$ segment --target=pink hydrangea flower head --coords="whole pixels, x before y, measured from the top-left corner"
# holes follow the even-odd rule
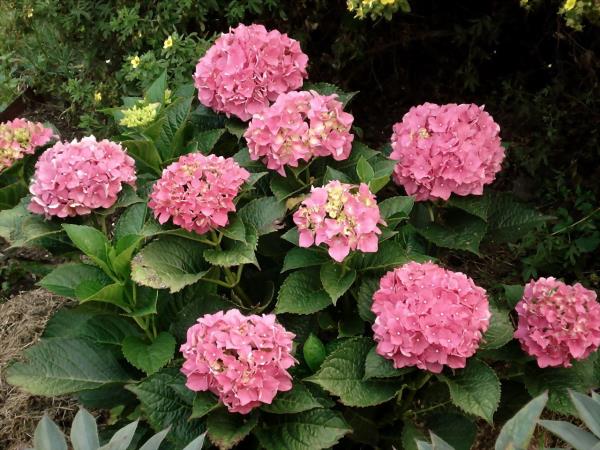
[[[396,368],[413,366],[436,373],[441,372],[444,366],[455,368],[465,368],[467,358],[475,354],[483,335],[488,327],[491,316],[486,292],[483,288],[476,286],[472,279],[462,273],[447,270],[431,262],[425,263],[410,262],[388,273],[381,278],[379,290],[374,293],[372,309],[376,316],[373,326],[374,338],[377,342],[376,352],[385,358],[392,360]]]
[[[270,404],[278,392],[289,391],[292,387],[292,377],[287,370],[297,362],[291,354],[294,334],[287,331],[275,321],[275,315],[256,315],[244,316],[236,309],[204,315],[187,332],[187,341],[180,347],[185,360],[181,369],[187,378],[186,386],[193,391],[209,391],[217,395],[230,412],[244,414],[263,404]]]
[[[94,135],[67,143],[59,142],[43,153],[37,161],[35,173],[30,186],[32,198],[28,208],[33,213],[63,218],[89,214],[94,209],[111,207],[116,201],[123,184],[135,185],[136,178],[134,161],[119,144],[107,140],[97,141]]]
[[[471,195],[482,195],[484,186],[491,183],[500,169],[505,155],[499,136],[499,126],[483,108],[473,104],[451,104],[441,105],[426,103],[411,108],[400,123],[395,124],[393,129],[391,158],[399,161],[394,170],[393,180],[398,184],[403,186],[409,195],[414,195],[418,201],[440,199],[447,200],[452,193],[462,196]]]
[[[161,178],[154,184],[148,205],[154,212],[155,216],[161,224],[171,219],[173,223],[189,231],[203,234],[213,229],[226,226],[228,222],[228,213],[236,211],[234,200],[243,184],[250,176],[249,172],[242,168],[231,158],[213,155],[206,156],[200,153],[191,153],[183,156],[163,170]]]
[[[293,216],[294,223],[298,226],[300,247],[307,247],[323,244],[327,245],[329,255],[335,260],[339,262],[343,261],[350,251],[357,250],[367,253],[377,252],[378,246],[378,236],[381,232],[377,225],[386,225],[381,217],[375,197],[364,183],[357,186],[341,183],[335,180],[322,187],[311,189],[311,194],[304,200]]]
[[[202,104],[216,111],[236,116],[244,121],[249,120],[253,114],[261,112],[281,94],[301,87],[307,75],[306,68],[309,58],[301,50],[299,42],[276,30],[267,31],[264,26],[255,24],[248,26],[241,24],[229,32],[220,36],[215,43],[198,62],[194,77],[199,99]]]
[[[520,342],[521,346],[526,353],[536,358],[539,367],[571,367],[571,360],[582,360],[598,349],[600,342],[600,305],[595,292],[584,288],[581,284],[569,285],[550,277],[531,281],[525,286],[524,295],[515,308],[518,314],[518,326],[514,335]]]
[[[33,154],[37,148],[41,147],[47,144],[51,139],[56,138],[52,129],[44,127],[44,125],[38,122],[31,122],[25,119],[18,118],[1,124],[0,125],[0,172],[10,166],[17,160],[22,158],[27,154]]]
[[[331,156],[337,160],[343,160],[349,157],[354,136],[350,131],[353,121],[353,116],[343,111],[343,104],[337,100],[337,95],[323,96],[314,91],[294,91],[279,96],[275,103],[261,113],[254,115],[244,135],[247,141],[251,159],[255,160],[262,159],[269,169],[275,170],[285,177],[285,166],[297,167],[301,160],[308,161],[315,156]]]

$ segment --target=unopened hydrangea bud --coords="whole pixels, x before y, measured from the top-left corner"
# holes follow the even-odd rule
[[[154,184],[148,205],[154,212],[155,216],[161,224],[171,219],[173,223],[189,231],[203,234],[213,229],[226,226],[228,222],[228,213],[236,211],[234,200],[243,184],[250,176],[249,172],[239,166],[233,159],[214,155],[206,156],[200,153],[191,153],[183,156],[163,170],[161,178]]]
[[[587,289],[578,283],[572,286],[550,277],[531,281],[525,286],[524,295],[515,308],[518,314],[518,327],[514,335],[519,340],[524,351],[537,359],[538,367],[571,367],[571,360],[582,360],[598,349],[600,342],[600,305],[595,292]]]
[[[213,110],[236,116],[244,121],[249,120],[253,114],[260,113],[281,94],[302,87],[303,79],[307,77],[306,68],[309,58],[301,50],[299,42],[276,30],[267,31],[264,26],[255,24],[248,26],[241,24],[229,32],[220,36],[197,64],[194,78],[200,102]]]
[[[159,103],[152,103],[142,106],[135,105],[130,108],[122,110],[124,117],[119,122],[120,125],[130,128],[137,128],[145,126],[153,122],[156,118],[158,109],[160,105]]]
[[[377,225],[386,224],[381,218],[378,205],[373,195],[366,184],[355,186],[334,180],[322,187],[312,188],[310,196],[303,201],[293,216],[294,223],[298,226],[300,247],[307,247],[323,244],[327,245],[329,254],[335,261],[342,262],[352,249],[367,253],[376,252],[378,248],[378,236],[381,232]]]
[[[395,182],[403,186],[409,195],[414,195],[418,201],[440,199],[447,200],[452,193],[461,196],[472,195],[482,195],[484,186],[491,183],[500,169],[505,155],[499,136],[499,126],[483,108],[473,104],[452,104],[440,105],[427,103],[411,108],[400,123],[395,124],[393,129],[391,158],[398,161],[393,176]]]
[[[441,372],[444,366],[455,368],[465,368],[467,358],[475,354],[484,333],[487,329],[491,315],[485,290],[475,285],[472,279],[462,273],[449,271],[430,262],[424,263],[410,262],[388,273],[381,278],[379,290],[374,293],[372,310],[377,317],[373,325],[374,339],[378,342],[376,352],[385,358],[392,360],[396,368],[413,366],[436,373]]]
[[[209,391],[217,395],[230,412],[244,414],[263,404],[270,404],[278,392],[289,391],[292,387],[292,377],[287,370],[297,363],[291,354],[294,334],[287,331],[275,321],[275,315],[256,315],[244,316],[236,309],[203,316],[187,332],[187,341],[180,347],[185,359],[182,369],[187,378],[186,386],[193,391]]]
[[[43,214],[47,217],[54,216],[62,218],[88,214],[94,209],[111,207],[116,201],[123,184],[134,186],[136,178],[134,161],[119,144],[107,140],[97,141],[93,135],[80,141],[74,140],[69,143],[59,142],[43,153],[37,162],[35,173],[30,186],[32,197],[28,208],[32,213]]]

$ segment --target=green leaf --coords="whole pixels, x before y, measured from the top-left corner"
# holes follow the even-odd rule
[[[274,174],[271,179],[270,186],[271,190],[275,196],[278,201],[282,201],[304,190],[305,186],[301,184],[298,180],[291,176],[285,177],[278,174]]]
[[[16,182],[0,188],[0,210],[12,208],[19,203],[20,199],[25,196],[28,192],[27,185],[22,182]]]
[[[455,450],[452,446],[445,441],[434,433],[430,431],[430,435],[432,443],[432,450]]]
[[[96,264],[107,273],[111,273],[111,269],[109,265],[108,250],[110,247],[107,237],[100,231],[92,227],[80,225],[67,224],[63,224],[63,228],[75,246],[81,250],[85,254]]]
[[[392,240],[390,240],[380,243],[377,253],[358,253],[353,258],[350,265],[358,271],[370,271],[375,270],[379,271],[390,270],[411,261],[417,261],[422,262],[429,261],[433,258],[423,255],[410,252],[401,244]]]
[[[164,111],[165,120],[158,138],[155,142],[156,147],[163,161],[168,160],[173,157],[179,156],[184,146],[184,138],[183,133],[187,123],[188,118],[190,114],[193,97],[175,99]]]
[[[303,346],[303,356],[306,363],[313,372],[316,372],[320,367],[327,355],[326,349],[322,342],[317,336],[312,333],[310,333]]]
[[[337,301],[353,284],[356,278],[356,271],[351,269],[347,270],[344,274],[344,267],[333,262],[327,262],[321,266],[320,273],[321,282],[325,290],[329,295],[334,305],[335,305]]]
[[[452,195],[446,205],[460,209],[485,221],[487,221],[492,197],[489,195],[479,195],[462,196]]]
[[[389,182],[391,177],[387,176],[382,176],[384,177],[379,177],[373,178],[368,182],[369,190],[374,194],[375,194],[385,187]]]
[[[99,209],[95,211],[95,214],[106,217],[111,215],[115,213],[118,209],[122,208],[126,208],[134,204],[140,203],[144,203],[144,200],[137,195],[135,188],[127,184],[124,184],[121,191],[118,196],[117,200],[111,207],[103,209]]]
[[[61,338],[44,339],[25,351],[25,361],[12,364],[6,371],[6,378],[9,383],[20,387],[34,395],[56,396],[85,390],[98,388],[109,384],[127,382],[129,378],[117,362],[110,350],[101,347],[91,340],[83,338]]]
[[[536,425],[549,396],[545,393],[532,400],[526,405],[513,417],[503,426],[497,439],[494,450],[521,449],[528,449],[530,441],[533,436]]]
[[[276,396],[271,404],[266,404],[261,407],[261,410],[273,414],[294,414],[321,407],[322,406],[304,384],[299,381],[295,381],[291,390],[284,392],[279,392]]]
[[[157,239],[141,249],[133,259],[131,276],[136,283],[156,289],[169,289],[171,293],[180,291],[184,287],[200,280],[207,273],[208,268],[204,262],[203,253],[206,247],[197,243],[191,244],[185,239],[173,236],[168,236]]]
[[[95,417],[91,415],[88,411],[83,408],[80,408],[73,421],[70,434],[71,442],[74,450],[94,450],[98,449],[100,445],[99,442],[97,426]]]
[[[327,262],[330,260],[327,254],[320,250],[307,248],[293,248],[286,254],[281,272],[285,272],[290,270],[307,267],[318,266]]]
[[[185,397],[181,396],[175,388],[180,387],[185,390],[185,378],[177,368],[166,368],[154,374],[137,384],[128,385],[127,388],[135,394],[141,403],[141,408],[150,425],[156,430],[160,430],[170,426],[171,431],[167,438],[178,447],[183,447],[203,431],[201,423],[195,419],[190,419],[191,411],[191,401],[187,402]]]
[[[137,420],[119,429],[116,433],[115,433],[107,444],[103,446],[97,450],[127,450],[133,439],[139,422],[138,420]]]
[[[446,382],[449,388],[452,401],[455,405],[467,413],[481,417],[491,424],[494,413],[498,407],[500,399],[500,383],[496,374],[491,368],[481,361],[471,358],[468,362],[466,368],[458,371],[453,376],[439,375],[439,378]]]
[[[169,428],[165,428],[167,429],[161,431],[161,432],[157,433],[147,440],[144,444],[139,450],[159,450],[160,447],[170,430]]]
[[[562,421],[540,420],[539,423],[545,428],[562,439],[562,440],[574,447],[575,450],[594,450],[600,441],[599,439],[587,431],[575,425],[568,422]]]
[[[267,450],[317,450],[330,448],[337,444],[342,437],[351,431],[340,413],[333,410],[318,408],[296,414],[272,416],[272,420],[262,423],[260,428],[255,429],[255,433],[261,445]]]
[[[137,162],[142,164],[152,171],[155,174],[160,175],[162,163],[162,159],[154,143],[147,140],[127,140],[120,143],[126,147],[127,151]]]
[[[572,391],[568,393],[578,413],[578,416],[595,435],[600,437],[600,403],[599,403],[590,397],[577,392]]]
[[[206,432],[199,436],[195,439],[182,450],[202,450],[204,444],[206,433]]]
[[[122,346],[123,355],[133,366],[144,372],[148,375],[152,375],[167,364],[173,357],[176,346],[176,342],[172,335],[166,332],[160,332],[152,343],[148,344],[145,340],[135,336],[129,336],[124,339]]]
[[[208,414],[207,423],[207,433],[210,441],[222,450],[227,450],[233,447],[242,441],[254,428],[258,422],[258,414],[252,414],[245,415],[237,414],[229,414],[225,408],[220,408]]]
[[[594,370],[594,366],[596,362],[597,354],[593,354],[587,359],[583,361],[573,361],[572,367],[568,368],[547,368],[541,369],[533,362],[526,366],[524,379],[525,385],[529,393],[533,396],[537,396],[548,390],[549,397],[547,408],[557,413],[572,415],[576,415],[577,412],[573,405],[569,396],[569,390],[573,390],[584,392],[597,387],[598,383]]]
[[[164,70],[157,79],[152,82],[152,83],[145,92],[145,101],[148,103],[163,103],[165,96],[165,92],[167,88],[166,75],[166,70]]]
[[[212,314],[222,310],[232,309],[233,305],[227,302],[224,298],[212,293],[208,293],[196,288],[204,284],[198,283],[195,285],[186,287],[184,291],[175,295],[174,301],[182,303],[185,305],[178,313],[175,318],[170,324],[169,331],[179,340],[185,340],[187,329],[195,323],[198,318],[206,314]],[[189,295],[181,295],[188,293],[189,291]]]
[[[517,201],[509,194],[498,194],[492,198],[488,221],[488,236],[491,241],[498,243],[514,242],[523,236],[532,229],[545,222],[547,218],[538,213],[536,210]]]
[[[224,236],[237,241],[246,242],[246,229],[244,223],[236,214],[230,218],[228,226],[219,230]]]
[[[331,298],[322,287],[318,271],[314,269],[306,269],[291,273],[284,281],[279,289],[278,300],[275,309],[275,313],[311,314],[325,308],[331,304]]]
[[[371,310],[374,292],[379,289],[379,278],[373,277],[363,277],[356,294],[358,312],[361,319],[367,322],[373,323],[375,319],[375,315]]]
[[[225,127],[229,133],[235,136],[239,140],[242,138],[247,128],[247,124],[236,118],[228,118],[225,123]]]
[[[461,414],[453,412],[445,412],[430,416],[427,420],[426,426],[430,431],[436,435],[437,439],[443,439],[447,444],[451,446],[452,450],[470,450],[477,434],[477,427],[472,420]],[[443,445],[441,448],[432,435],[432,441],[434,449],[444,449]]]
[[[403,450],[418,450],[417,444],[417,440],[425,439],[425,435],[413,424],[405,420],[402,431],[402,438],[401,436],[402,446]],[[424,443],[428,445],[428,443]]]
[[[319,385],[332,394],[338,396],[343,404],[347,406],[366,407],[383,403],[391,399],[402,387],[402,383],[397,381],[379,380],[364,380],[365,374],[365,363],[367,355],[372,345],[372,340],[368,338],[353,338],[347,340],[328,356],[321,366],[320,371],[305,380]]]
[[[258,265],[255,253],[258,243],[258,236],[253,226],[250,225],[245,228],[245,242],[237,240],[232,240],[224,239],[220,249],[206,249],[203,254],[205,260],[214,265],[224,267],[228,267],[237,266],[245,264],[251,264]]]
[[[216,129],[210,129],[199,132],[195,134],[193,139],[191,143],[190,152],[200,152],[206,155],[210,154],[219,140],[223,135],[227,131],[223,128]]]
[[[280,223],[285,215],[286,209],[285,204],[279,201],[274,197],[261,197],[250,202],[239,210],[239,215],[245,224],[254,226],[257,231],[259,236],[273,232],[281,228]]]
[[[352,183],[352,179],[345,173],[327,166],[323,179],[323,184],[327,184],[331,181],[336,180],[340,181],[344,183]]]
[[[387,359],[376,353],[376,346],[373,346],[369,351],[366,357],[365,364],[365,368],[364,381],[376,378],[392,378],[400,376],[410,372],[414,371],[414,368],[410,367],[399,369],[394,368],[392,360]]]
[[[486,233],[487,226],[484,221],[474,216],[464,214],[457,214],[446,216],[447,221],[443,226],[436,223],[430,224],[424,227],[420,227],[416,228],[417,232],[431,242],[439,247],[469,251],[475,254],[479,254],[479,246]]]
[[[361,182],[365,183],[369,183],[374,176],[374,171],[371,165],[367,161],[363,156],[358,161],[356,168],[356,172]]]
[[[492,314],[490,321],[489,327],[484,335],[483,340],[480,346],[481,350],[497,349],[503,346],[513,339],[514,329],[511,321],[509,317],[509,312],[498,308],[493,305],[490,305],[490,310]]]
[[[218,400],[215,395],[207,391],[202,392],[197,392],[193,402],[192,411],[190,419],[201,418],[219,406]]]
[[[346,92],[342,90],[337,86],[329,83],[321,82],[316,83],[311,82],[303,84],[303,90],[313,90],[322,95],[328,95],[335,94],[338,96],[338,100],[341,102],[344,107],[351,101],[354,96],[358,94],[358,91],[352,92]]]
[[[523,297],[524,287],[520,285],[502,285],[504,290],[504,294],[507,304],[513,309],[517,304]]]
[[[115,224],[113,242],[117,242],[126,236],[131,235],[141,235],[143,227],[148,216],[148,209],[146,203],[136,203],[124,210]]]
[[[34,434],[33,444],[36,450],[67,450],[67,445],[65,437],[58,426],[45,414],[36,427]]]

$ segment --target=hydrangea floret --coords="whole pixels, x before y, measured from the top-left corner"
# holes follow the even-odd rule
[[[467,358],[471,357],[476,351],[484,333],[488,327],[491,316],[486,292],[483,288],[476,286],[472,279],[462,273],[450,271],[430,262],[424,263],[410,262],[388,273],[381,278],[379,288],[373,295],[372,311],[377,315],[373,326],[374,338],[377,343],[376,352],[382,356],[393,361],[394,367],[399,368],[413,366],[436,373],[441,372],[444,366],[457,369],[465,367]]]
[[[13,165],[15,161],[22,159],[25,155],[34,153],[36,149],[45,145],[56,137],[52,129],[45,127],[42,123],[36,122],[32,122],[22,118],[16,118],[16,119],[6,122],[0,124],[0,171],[1,171]]]
[[[378,246],[378,235],[382,233],[377,225],[384,224],[375,197],[364,182],[358,186],[347,184],[335,180],[322,187],[312,188],[309,197],[303,200],[299,208],[293,215],[293,221],[298,226],[300,247],[324,244],[328,247],[328,253],[335,261],[342,262],[350,252],[356,250],[367,253],[377,252]]]
[[[530,281],[525,287],[523,297],[515,308],[518,315],[518,326],[514,335],[520,342],[521,346],[526,353],[536,358],[540,368],[561,366],[570,368],[572,360],[582,360],[598,349],[600,342],[600,305],[595,292],[585,288],[580,284],[568,285],[552,277]]]
[[[94,135],[67,143],[59,142],[43,153],[37,161],[35,173],[30,186],[32,197],[28,209],[35,214],[43,214],[47,217],[56,216],[62,218],[88,214],[98,208],[109,208],[115,203],[124,183],[135,186],[136,177],[134,161],[119,144],[107,140],[97,141]]]
[[[249,172],[242,168],[231,158],[213,155],[206,156],[200,153],[192,153],[181,157],[163,170],[161,178],[154,184],[148,205],[154,212],[155,216],[161,224],[171,219],[174,224],[192,232],[203,234],[228,224],[228,213],[236,211],[234,200],[243,184],[250,176]]]
[[[137,128],[145,126],[153,122],[156,118],[160,103],[151,103],[146,105],[135,105],[130,108],[122,110],[124,117],[120,119],[119,124],[129,128]]]
[[[200,102],[213,110],[236,116],[244,121],[249,120],[253,114],[261,112],[277,99],[280,94],[300,88],[307,75],[306,68],[309,58],[301,50],[299,42],[276,30],[268,31],[264,26],[255,24],[248,26],[241,24],[228,33],[221,35],[197,64],[194,78]]]
[[[285,166],[297,167],[300,161],[307,161],[316,156],[331,156],[337,161],[349,158],[354,137],[350,130],[354,119],[352,115],[343,111],[343,106],[335,94],[325,96],[313,91],[295,91],[279,95],[275,103],[261,113],[254,115],[244,135],[248,144],[251,160],[262,159],[267,167],[285,176]]]
[[[297,362],[291,354],[294,334],[287,331],[275,321],[275,315],[256,315],[244,316],[237,308],[203,316],[187,332],[187,341],[180,347],[185,360],[181,370],[187,377],[186,387],[194,391],[209,391],[217,395],[230,412],[244,414],[263,404],[270,404],[278,392],[289,391],[292,387],[292,377],[287,370]]]
[[[491,183],[500,169],[505,155],[499,136],[499,126],[483,108],[474,104],[455,104],[437,105],[430,102],[411,108],[400,123],[395,124],[393,128],[391,159],[398,160],[393,178],[396,183],[403,186],[409,195],[414,195],[418,201],[440,199],[447,200],[452,193],[461,196],[472,195],[482,195],[484,186]]]

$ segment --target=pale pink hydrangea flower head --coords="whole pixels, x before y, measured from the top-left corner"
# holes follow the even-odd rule
[[[107,140],[97,141],[94,135],[67,143],[59,142],[43,153],[37,161],[35,173],[30,186],[32,197],[28,209],[34,213],[63,218],[89,214],[94,209],[111,207],[116,201],[123,184],[135,185],[136,178],[134,161],[119,144]]]
[[[181,370],[187,377],[186,387],[194,391],[209,391],[217,395],[230,412],[244,414],[263,404],[270,404],[278,392],[289,391],[292,387],[292,377],[287,370],[297,362],[291,354],[294,334],[287,331],[275,321],[275,315],[256,315],[244,316],[236,309],[204,315],[187,332],[187,341],[180,347],[185,360]]]
[[[188,231],[203,234],[228,224],[228,213],[236,211],[234,200],[243,184],[250,176],[249,172],[242,168],[231,158],[213,155],[206,156],[200,153],[192,153],[183,156],[163,170],[161,178],[154,184],[148,205],[154,212],[155,216],[162,225],[170,219],[174,224]]]
[[[473,104],[451,104],[441,105],[426,103],[411,108],[400,123],[395,124],[393,129],[391,158],[398,161],[394,171],[393,179],[398,184],[403,186],[409,195],[414,195],[417,201],[441,199],[447,200],[453,193],[460,196],[473,195],[482,195],[484,186],[491,183],[500,169],[505,155],[499,136],[499,126],[483,108]]]
[[[299,42],[276,30],[267,31],[264,26],[255,24],[248,26],[241,24],[218,38],[215,43],[198,62],[194,77],[199,99],[202,104],[216,111],[236,116],[244,121],[249,120],[253,114],[260,113],[281,94],[301,87],[307,75],[306,68],[309,58],[301,50]]]
[[[372,309],[376,316],[373,326],[374,338],[377,342],[376,352],[385,358],[392,360],[395,368],[413,366],[436,373],[441,372],[444,366],[456,369],[465,367],[467,358],[475,354],[483,335],[488,328],[491,315],[486,292],[483,288],[476,286],[472,279],[462,273],[450,271],[430,262],[424,263],[410,262],[388,273],[381,278],[379,290],[374,293]]]
[[[339,262],[343,261],[350,251],[357,250],[367,253],[377,252],[378,246],[378,236],[381,232],[378,225],[384,225],[375,197],[364,182],[358,186],[347,184],[335,180],[322,187],[312,188],[311,193],[302,203],[293,216],[294,223],[298,226],[300,247],[324,244],[328,247],[328,253],[335,260]]]
[[[520,341],[522,349],[528,354],[536,358],[539,367],[571,367],[571,360],[582,360],[598,349],[600,342],[600,305],[595,292],[585,288],[580,284],[568,285],[552,277],[530,281],[525,287],[524,295],[515,308],[518,314],[518,327],[513,336]]]
[[[52,129],[45,127],[42,123],[36,122],[32,122],[22,118],[16,119],[0,124],[0,171],[11,166],[17,160],[21,159],[27,154],[33,154],[37,148],[44,146],[53,139],[57,137],[54,133]]]
[[[349,158],[354,137],[350,131],[354,119],[352,115],[343,111],[343,106],[335,94],[325,96],[313,91],[294,91],[279,96],[275,103],[261,113],[254,115],[244,135],[248,143],[249,153],[252,160],[262,159],[267,167],[285,176],[285,166],[297,167],[300,161],[307,161],[316,156],[331,156],[337,161]]]

